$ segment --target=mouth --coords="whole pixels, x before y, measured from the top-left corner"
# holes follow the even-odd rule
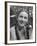
[[[26,22],[22,21],[20,21],[20,24],[25,26],[26,24]]]
[[[24,22],[22,21],[19,22],[22,24],[24,24]]]

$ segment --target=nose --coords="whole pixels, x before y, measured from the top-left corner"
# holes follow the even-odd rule
[[[25,20],[23,16],[22,20],[24,21]]]

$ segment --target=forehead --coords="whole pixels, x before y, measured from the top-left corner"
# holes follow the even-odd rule
[[[19,16],[24,16],[28,17],[28,14],[24,11],[22,12],[20,12]]]

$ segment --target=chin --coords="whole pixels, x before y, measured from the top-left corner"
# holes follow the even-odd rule
[[[25,25],[18,25],[22,27]]]

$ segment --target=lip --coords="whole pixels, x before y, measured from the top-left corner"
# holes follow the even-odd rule
[[[22,21],[19,22],[22,24],[24,24],[24,22]]]

